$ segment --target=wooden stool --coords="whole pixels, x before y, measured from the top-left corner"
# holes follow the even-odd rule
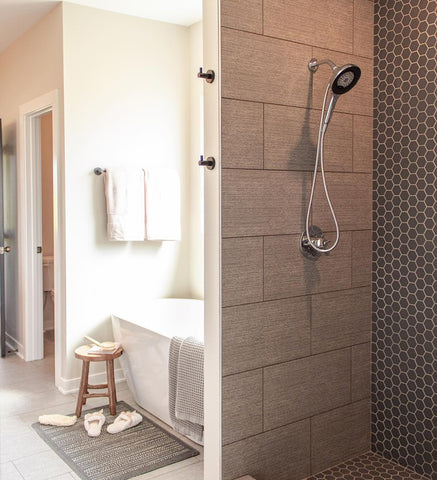
[[[86,404],[87,398],[100,397],[109,397],[109,407],[111,415],[116,415],[116,404],[117,400],[116,395],[116,391],[114,375],[114,368],[113,361],[122,355],[123,351],[121,345],[114,353],[106,354],[107,353],[89,354],[88,352],[92,345],[83,345],[75,350],[75,357],[83,361],[81,379],[76,410],[76,415],[78,418],[81,416],[82,406]],[[96,361],[106,361],[107,384],[91,385],[88,382],[90,363]],[[105,388],[109,389],[107,393],[96,393],[90,394],[88,389],[105,389]]]

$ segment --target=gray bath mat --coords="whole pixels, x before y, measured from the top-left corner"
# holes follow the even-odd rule
[[[116,416],[110,416],[108,405],[87,410],[93,412],[102,409],[106,418],[106,422],[99,437],[89,437],[83,426],[85,411],[75,425],[70,427],[57,427],[36,423],[32,426],[44,441],[60,456],[82,480],[126,480],[131,478],[200,454],[199,452],[167,432],[144,416],[140,424],[117,434],[109,434],[106,430],[107,425],[113,422]],[[117,404],[117,415],[122,411],[131,411],[135,409],[120,400]]]

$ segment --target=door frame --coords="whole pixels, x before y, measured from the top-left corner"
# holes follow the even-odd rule
[[[216,73],[214,83],[204,83],[204,158],[211,156],[216,160],[216,169],[204,171],[205,203],[204,225],[205,305],[205,427],[204,480],[222,480],[222,409],[221,330],[221,173],[220,150],[221,129],[220,112],[221,99],[220,56],[220,0],[203,0],[203,71],[212,70]]]
[[[59,97],[59,90],[54,90],[34,99],[19,107],[19,132],[17,174],[17,217],[18,297],[18,314],[19,328],[22,333],[23,355],[25,361],[37,360],[43,357],[43,345],[42,332],[43,328],[42,303],[42,256],[36,253],[36,247],[41,245],[41,234],[42,216],[41,209],[40,116],[51,111],[52,115],[53,143],[53,212],[55,261],[54,262],[54,277],[56,297],[55,306],[55,381],[58,386],[61,369],[61,349],[64,330],[63,313],[64,298],[62,285],[63,279],[61,266],[63,258],[62,237],[63,218],[60,202],[62,198],[60,189],[63,184],[61,174],[63,170],[61,162]],[[40,312],[35,317],[34,312]]]
[[[5,261],[4,228],[4,180],[3,157],[2,130],[2,121],[0,117],[0,217],[0,247],[2,250],[0,253],[0,331],[0,354],[2,358],[6,356],[6,325],[5,290]]]

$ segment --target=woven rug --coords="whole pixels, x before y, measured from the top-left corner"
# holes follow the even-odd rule
[[[199,454],[200,453],[150,420],[144,417],[140,424],[117,434],[107,434],[106,427],[117,417],[109,415],[109,406],[94,408],[83,412],[81,417],[72,427],[58,427],[34,423],[32,426],[40,436],[70,467],[82,480],[126,480],[131,478],[180,461]],[[106,422],[99,437],[89,437],[83,426],[84,416],[87,412],[99,411],[102,407]],[[135,409],[120,400],[117,404],[117,415],[122,411],[131,411]]]

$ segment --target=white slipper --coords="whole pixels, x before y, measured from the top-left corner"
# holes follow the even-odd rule
[[[48,425],[61,426],[72,426],[77,420],[77,416],[67,416],[59,414],[48,414],[39,416],[38,420],[40,424]]]
[[[100,435],[102,426],[105,422],[105,417],[103,414],[103,408],[102,410],[92,413],[86,414],[84,421],[84,427],[90,437],[96,437]]]
[[[108,425],[107,430],[108,433],[113,434],[118,433],[127,429],[135,426],[139,424],[143,419],[141,415],[135,411],[130,412],[121,412],[111,425]]]

